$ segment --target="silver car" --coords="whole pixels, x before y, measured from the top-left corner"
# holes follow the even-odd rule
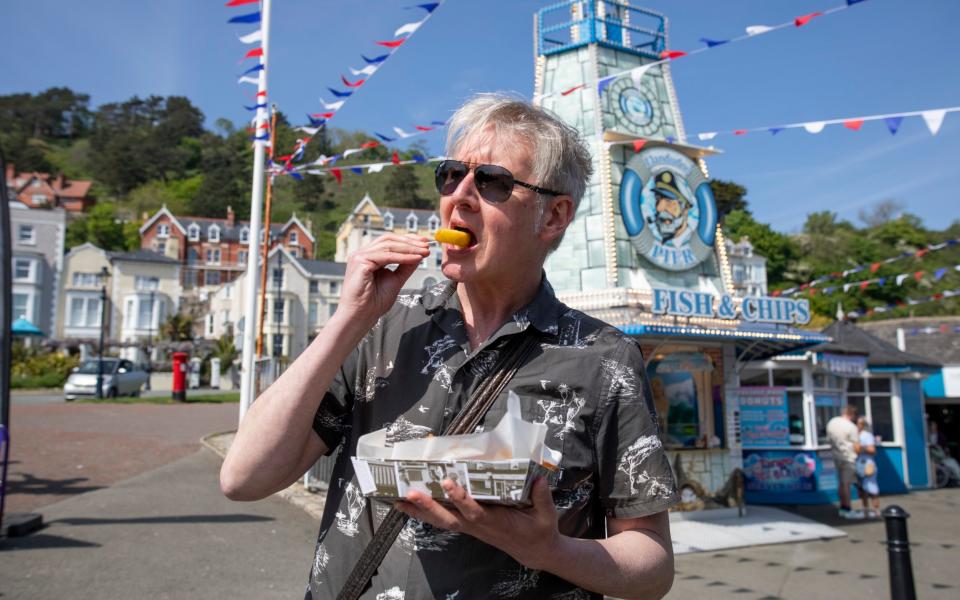
[[[102,361],[103,369],[102,396],[106,397],[127,396],[139,396],[140,392],[148,377],[147,373],[141,368],[135,365],[129,360],[105,357]],[[95,397],[99,359],[90,359],[84,361],[71,372],[64,386],[65,400],[70,401],[80,397]]]

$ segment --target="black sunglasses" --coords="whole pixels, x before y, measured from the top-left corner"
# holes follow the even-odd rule
[[[435,173],[435,181],[438,192],[444,196],[453,194],[471,169],[474,169],[474,184],[483,199],[491,203],[501,203],[510,198],[514,186],[518,185],[538,193],[559,196],[564,194],[533,185],[515,179],[510,171],[503,167],[494,165],[465,163],[457,160],[443,160],[437,167]]]

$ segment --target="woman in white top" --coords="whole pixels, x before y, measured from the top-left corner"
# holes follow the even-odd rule
[[[871,432],[869,423],[865,417],[858,417],[857,424],[859,435],[858,454],[856,465],[857,486],[863,502],[865,517],[870,518],[878,518],[880,509],[879,502],[879,490],[877,478],[877,465],[874,458],[876,454],[877,440]]]

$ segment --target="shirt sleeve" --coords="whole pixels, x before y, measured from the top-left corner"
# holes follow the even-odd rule
[[[356,375],[360,351],[356,348],[341,366],[323,397],[313,420],[313,429],[327,447],[327,456],[333,453],[342,442],[345,432],[349,429],[355,396]]]
[[[600,395],[600,418],[596,441],[600,500],[607,516],[617,518],[641,517],[661,512],[676,502],[677,496],[675,480],[661,441],[642,355],[639,346],[630,338],[621,338],[616,351],[608,357],[601,359]]]

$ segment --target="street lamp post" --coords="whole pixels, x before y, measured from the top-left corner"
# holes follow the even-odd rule
[[[100,295],[101,305],[101,318],[98,357],[98,364],[96,388],[96,396],[98,399],[103,397],[103,363],[104,341],[105,330],[108,326],[107,321],[107,293],[106,289],[107,281],[110,275],[110,272],[105,265],[101,270],[100,274],[101,278],[101,291]]]

